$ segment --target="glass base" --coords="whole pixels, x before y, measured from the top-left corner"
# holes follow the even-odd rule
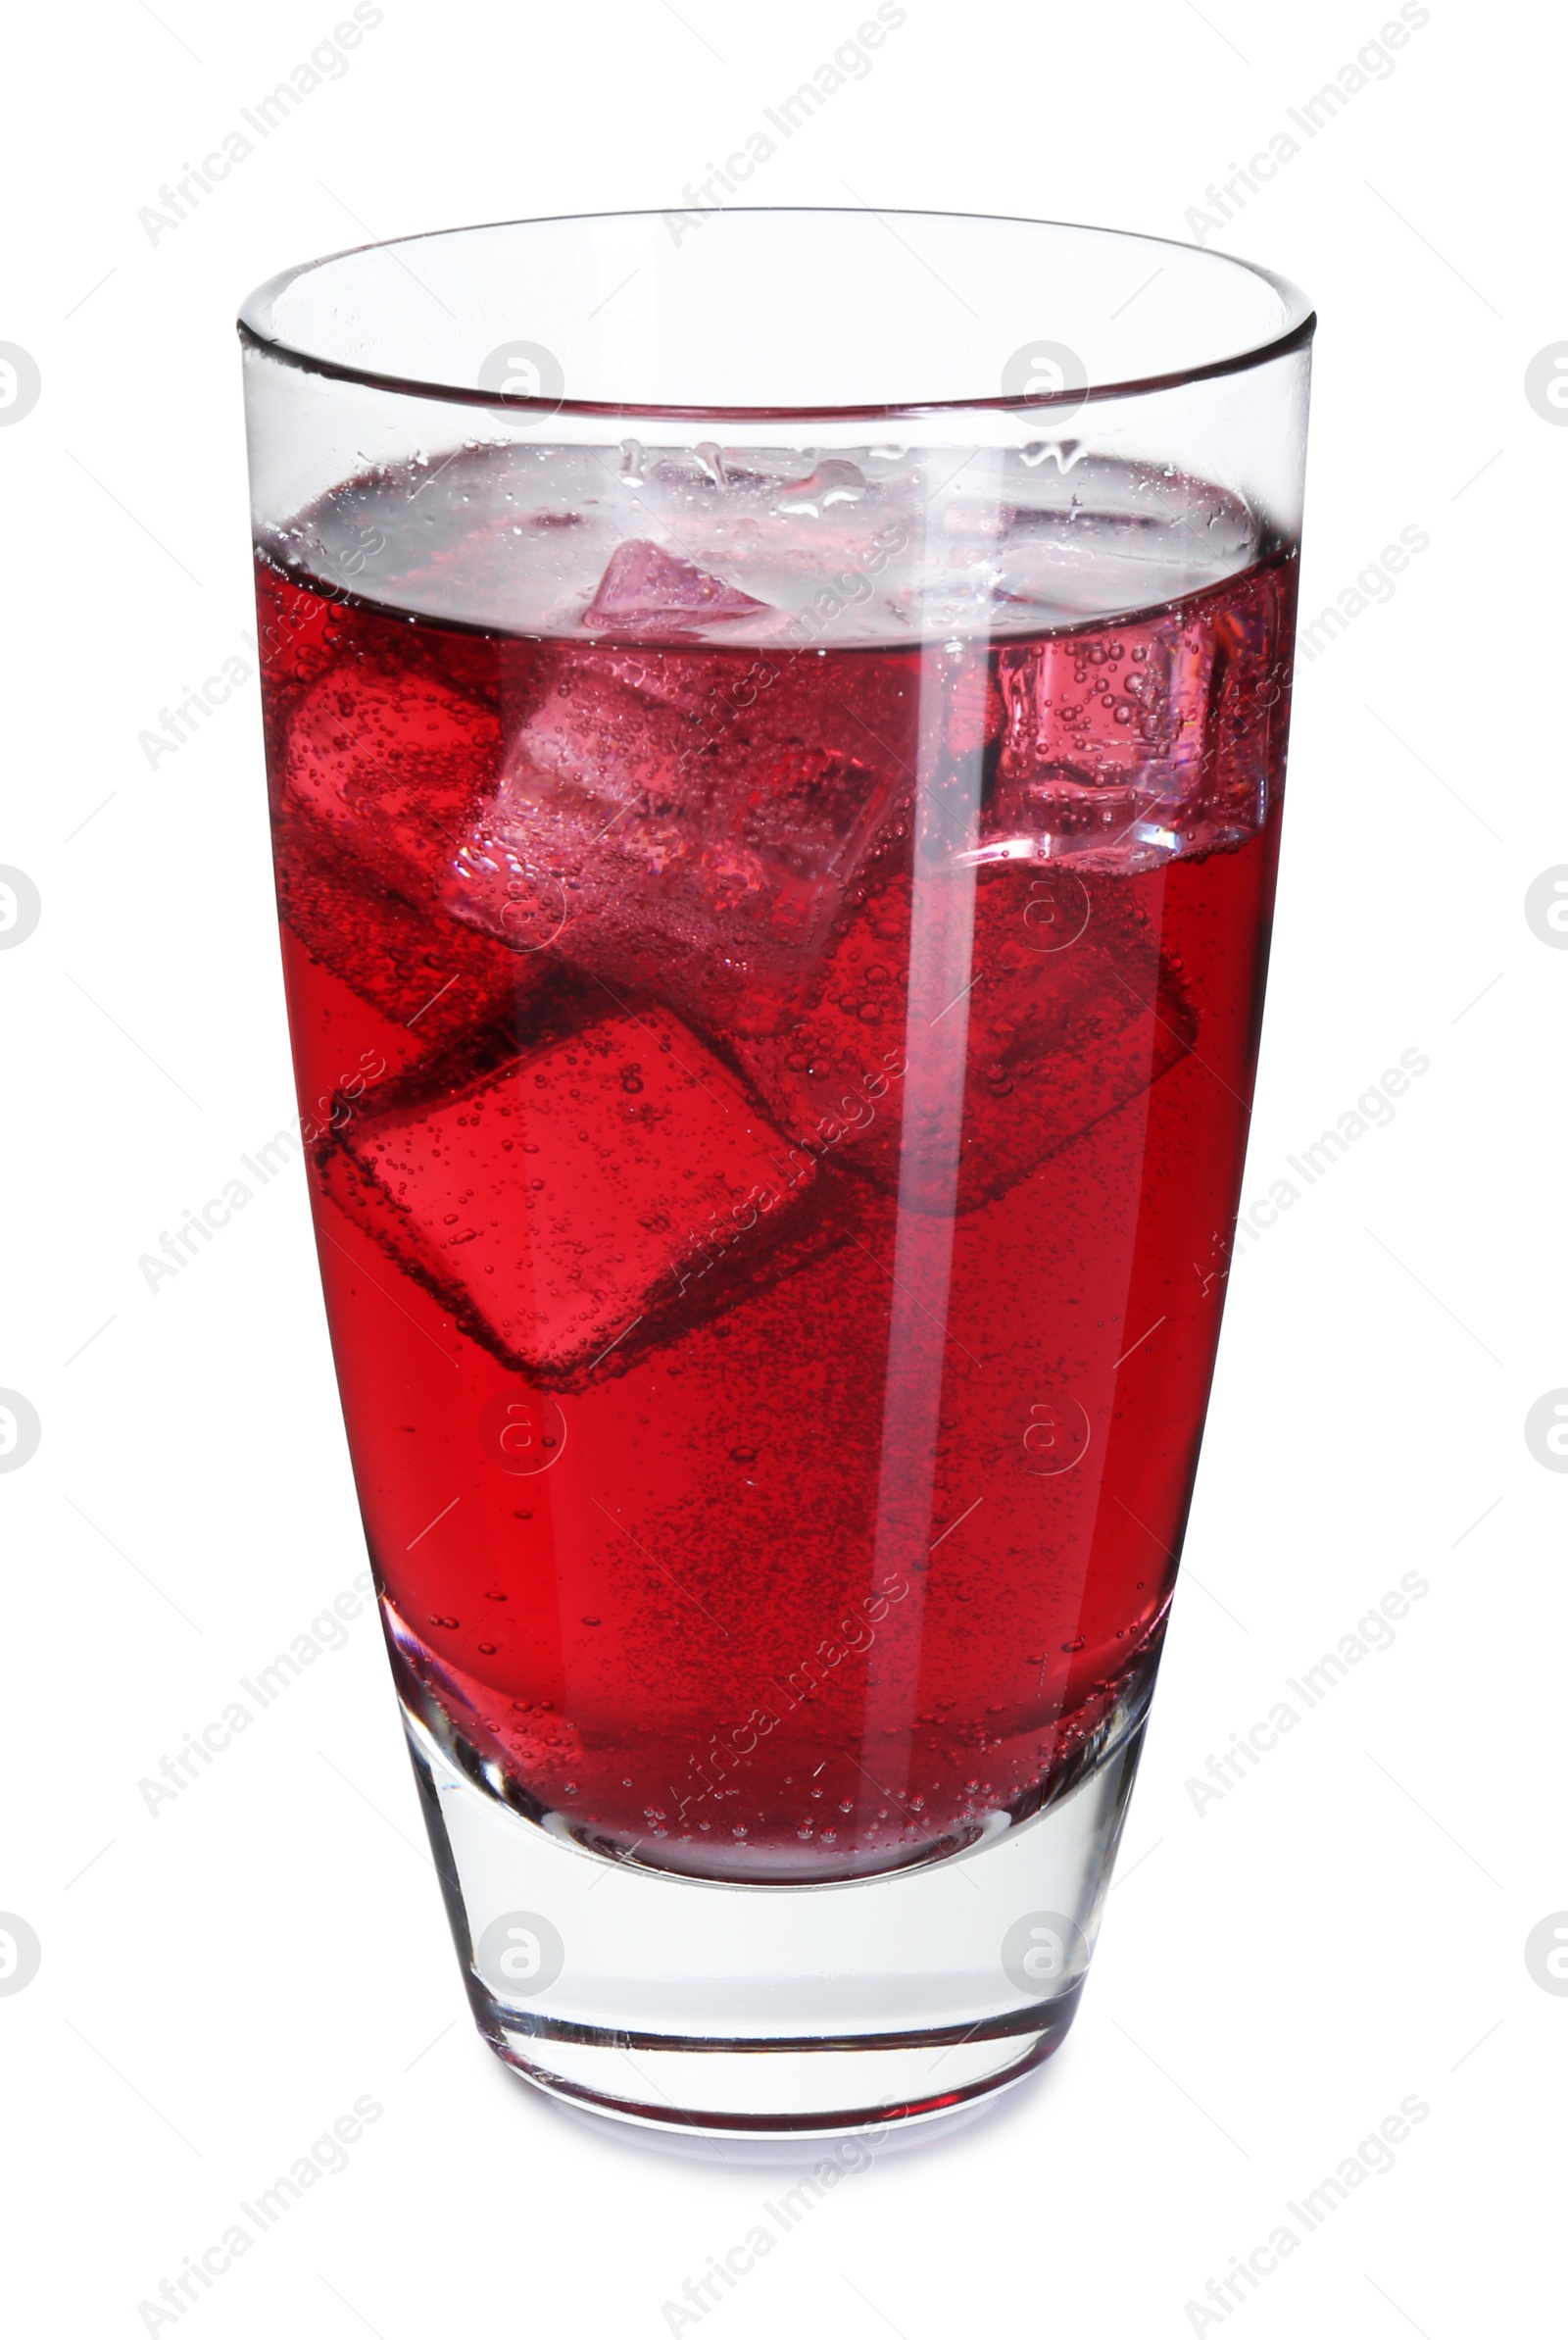
[[[556,2097],[627,2123],[743,2136],[844,2132],[939,2118],[1022,2079],[1061,2043],[1077,2008],[1134,1776],[1145,1718],[1141,1708],[1098,1766],[1063,1797],[1022,1821],[942,1861],[867,1878],[818,1885],[756,1886],[700,1880],[589,1850],[571,1838],[564,1817],[526,1818],[464,1767],[418,1716],[405,1710],[415,1772],[479,2031],[511,2068]]]

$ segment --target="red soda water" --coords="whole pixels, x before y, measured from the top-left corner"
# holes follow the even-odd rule
[[[470,1773],[519,1809],[636,1861],[718,1878],[817,1882],[923,1861],[1019,1819],[1071,1785],[1142,1710],[1178,1560],[1213,1365],[1252,1080],[1276,861],[1295,562],[1216,489],[1056,450],[963,501],[899,449],[818,462],[647,457],[632,445],[619,467],[582,450],[483,450],[353,482],[260,549],[258,575],[284,965],[327,1309],[359,1493],[403,1694]]]

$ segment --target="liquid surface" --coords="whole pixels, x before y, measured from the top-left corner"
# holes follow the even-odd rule
[[[761,449],[650,450],[629,439],[617,447],[478,447],[356,481],[300,516],[270,546],[283,565],[404,612],[483,629],[637,643],[653,636],[792,645],[906,642],[956,632],[988,638],[1075,624],[1171,602],[1245,568],[1265,550],[1256,521],[1235,495],[1164,467],[1117,462],[1062,439],[1016,451],[869,447],[818,456]],[[678,575],[653,581],[626,548],[642,546],[702,572],[719,591],[682,590]]]
[[[361,1502],[407,1690],[512,1798],[635,1858],[710,1875],[799,1882],[890,1867],[1006,1824],[1066,1785],[1148,1683],[1179,1550],[1210,1376],[1250,1090],[1277,842],[1295,569],[1219,491],[1097,460],[988,458],[990,482],[941,483],[903,455],[738,460],[545,449],[479,454],[353,485],[261,549],[259,581],[284,958],[327,1302]]]

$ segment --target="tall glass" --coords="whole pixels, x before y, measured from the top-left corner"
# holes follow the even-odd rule
[[[475,2018],[502,2058],[546,2089],[628,2120],[763,2133],[926,2118],[1019,2079],[1062,2039],[1080,1994],[1136,1764],[1200,1447],[1246,1141],[1279,833],[1312,317],[1289,284],[1214,253],[1083,227],[917,213],[733,211],[525,222],[403,240],[290,271],[241,313],[282,951],[322,1275],[354,1467],[416,1776]]]

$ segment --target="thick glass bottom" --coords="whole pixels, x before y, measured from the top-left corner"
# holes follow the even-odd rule
[[[1135,1772],[1143,1726],[1142,1707],[1096,1767],[1065,1795],[1016,1825],[999,1813],[997,1832],[950,1858],[871,1877],[817,1885],[759,1886],[704,1881],[598,1853],[573,1840],[564,1817],[524,1817],[406,1707],[412,1756],[466,1986],[480,2032],[509,2066],[554,2096],[624,2122],[735,2136],[840,2132],[939,2118],[1022,2079],[1061,2043],[1078,2004]]]

